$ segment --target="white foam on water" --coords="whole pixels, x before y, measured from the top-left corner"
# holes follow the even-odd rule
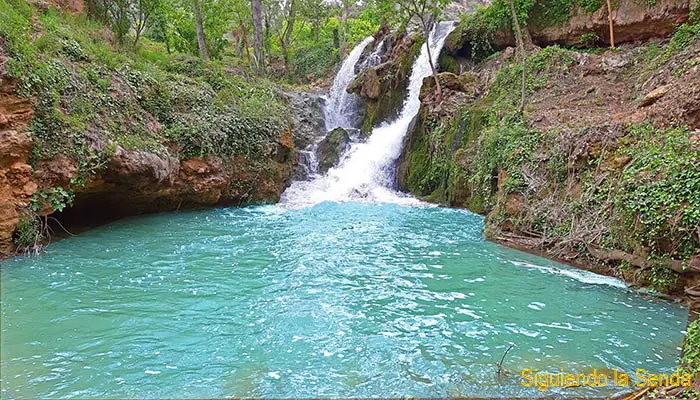
[[[607,285],[620,288],[627,288],[629,285],[618,279],[597,274],[589,271],[562,269],[551,266],[542,266],[524,262],[514,261],[510,261],[513,265],[526,267],[538,270],[542,272],[566,276],[583,283],[603,285]]]
[[[393,121],[374,128],[370,137],[366,142],[355,143],[343,156],[337,167],[331,168],[325,176],[320,176],[310,181],[296,181],[282,194],[280,204],[284,208],[297,208],[308,207],[326,201],[340,202],[349,201],[365,201],[383,203],[392,203],[409,206],[420,206],[426,204],[408,195],[399,193],[393,190],[395,178],[395,164],[401,152],[404,138],[412,121],[419,111],[420,105],[419,95],[423,80],[432,73],[428,59],[428,44],[430,47],[432,62],[437,65],[437,59],[442,48],[446,37],[455,27],[454,22],[442,22],[436,25],[413,65],[408,88],[408,93],[398,117]]]

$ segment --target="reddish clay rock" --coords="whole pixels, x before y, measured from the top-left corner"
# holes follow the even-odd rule
[[[189,202],[196,204],[216,204],[221,200],[222,196],[229,184],[229,180],[218,161],[212,157],[208,157],[204,159],[198,158],[189,159],[183,162],[180,172],[180,178],[181,192],[187,197]]]
[[[65,186],[69,184],[71,179],[77,177],[77,168],[74,161],[64,154],[58,154],[50,160],[44,160],[39,162],[34,173],[34,179],[43,186],[49,187],[54,185]]]
[[[14,249],[12,238],[15,227],[19,222],[19,211],[28,204],[30,198],[37,189],[36,183],[31,182],[32,170],[27,161],[32,142],[25,133],[9,130],[0,132],[0,255],[9,253]]]
[[[649,6],[646,2],[635,0],[618,0],[617,7],[613,10],[614,36],[616,43],[641,41],[656,38],[665,38],[673,33],[677,25],[687,21],[690,8],[690,0],[657,0],[653,6]],[[570,20],[561,25],[531,30],[532,39],[535,43],[541,46],[555,43],[569,45],[579,44],[582,35],[594,33],[605,43],[609,43],[607,8],[603,6],[591,15],[579,7]]]
[[[32,145],[31,138],[23,131],[32,116],[31,104],[28,100],[18,98],[13,95],[15,85],[14,81],[0,77],[0,255],[10,253],[14,248],[12,238],[15,227],[19,221],[19,211],[28,204],[30,198],[37,189],[36,184],[31,182],[32,168],[27,164]]]
[[[13,95],[15,88],[15,82],[4,78],[0,80],[0,131],[9,129],[20,130],[27,125],[32,115],[32,108],[29,99],[21,99]],[[4,58],[0,55],[0,61]]]

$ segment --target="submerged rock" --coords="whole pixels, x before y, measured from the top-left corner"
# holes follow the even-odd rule
[[[349,147],[351,139],[347,131],[342,128],[337,128],[328,133],[328,134],[324,140],[319,143],[317,152],[318,160],[318,172],[323,174],[333,167],[337,165],[342,155]]]

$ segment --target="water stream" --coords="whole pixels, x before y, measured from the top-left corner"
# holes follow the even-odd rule
[[[358,100],[356,95],[348,93],[346,90],[356,75],[355,70],[355,66],[366,46],[373,42],[374,38],[370,36],[366,38],[356,46],[349,54],[343,62],[334,80],[331,88],[329,92],[328,101],[324,110],[326,130],[328,131],[340,127],[345,129],[356,128],[358,116],[357,104]]]

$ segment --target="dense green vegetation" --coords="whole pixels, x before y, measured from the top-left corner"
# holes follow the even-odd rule
[[[0,35],[5,54],[9,57],[5,66],[6,77],[15,79],[17,96],[31,98],[34,115],[28,128],[33,140],[31,162],[34,166],[59,154],[66,156],[77,166],[77,172],[68,184],[55,187],[41,187],[33,197],[31,207],[23,213],[18,229],[17,243],[20,248],[35,245],[46,226],[37,222],[35,213],[47,206],[59,212],[72,203],[76,191],[105,166],[119,148],[127,150],[145,150],[163,157],[186,158],[211,155],[223,159],[244,155],[264,169],[269,148],[290,125],[288,106],[272,82],[262,79],[253,80],[231,72],[228,65],[218,60],[205,60],[186,54],[168,54],[161,43],[143,39],[138,47],[125,47],[116,42],[110,43],[109,32],[103,24],[83,15],[75,15],[53,8],[43,11],[30,6],[24,0],[1,0],[0,5]]]
[[[200,154],[215,154],[221,156],[260,151],[265,143],[274,139],[286,125],[283,103],[270,83],[263,81],[251,82],[240,76],[227,73],[222,63],[214,61],[206,62],[187,55],[167,55],[153,42],[133,51],[119,49],[104,40],[104,27],[82,16],[73,16],[53,9],[39,14],[23,2],[15,0],[12,4],[6,1],[0,2],[0,29],[10,58],[7,64],[7,76],[17,79],[20,95],[33,98],[35,116],[29,129],[37,142],[34,155],[38,159],[50,157],[59,152],[85,160],[84,171],[89,172],[103,155],[88,153],[95,150],[85,144],[90,132],[95,129],[116,145],[126,148],[143,148],[159,152],[165,139],[179,145],[179,154],[184,157]],[[102,151],[114,151],[114,146],[105,146]]]
[[[684,345],[684,352],[682,360],[683,364],[688,371],[695,376],[700,376],[700,319],[697,319],[690,323],[687,328],[687,336]]]

